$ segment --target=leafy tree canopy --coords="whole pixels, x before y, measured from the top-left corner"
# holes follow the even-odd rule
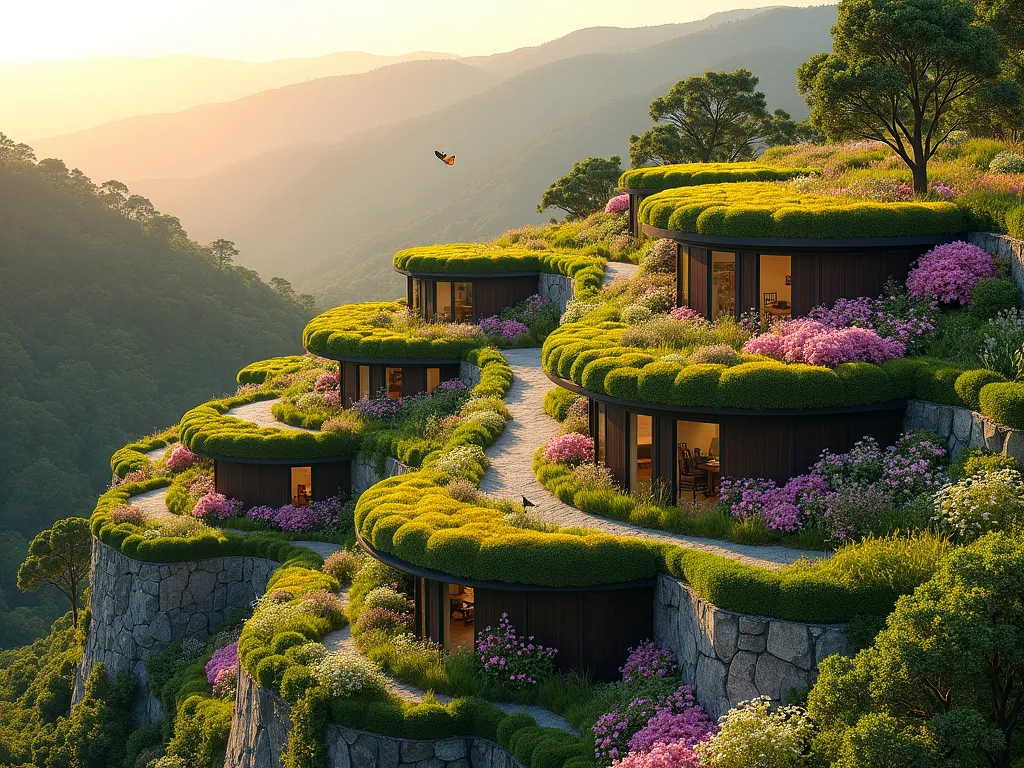
[[[976,21],[974,7],[961,0],[840,0],[837,23],[833,28],[833,54],[818,53],[797,70],[798,87],[811,107],[811,122],[832,141],[853,137],[883,141],[901,157],[913,173],[915,192],[927,193],[927,162],[953,130],[967,129],[993,108],[1012,106],[1021,96],[1017,85],[1002,75],[1002,44],[994,27]]]
[[[47,585],[55,587],[70,601],[74,626],[78,625],[79,596],[89,576],[92,540],[88,520],[78,517],[70,517],[58,521],[50,528],[38,534],[29,545],[28,556],[19,569],[17,576],[18,588],[23,591],[32,591]]]
[[[613,156],[607,159],[592,157],[574,164],[569,173],[552,183],[543,195],[537,208],[538,214],[552,207],[563,211],[571,218],[580,218],[602,210],[616,188],[618,179],[622,172],[620,156]]]
[[[779,108],[769,114],[764,94],[756,90],[759,79],[746,69],[739,69],[731,73],[711,72],[681,80],[665,96],[654,100],[649,109],[650,117],[660,124],[641,134],[630,136],[630,161],[633,168],[653,164],[671,164],[701,162],[729,162],[753,158],[760,147],[794,142],[796,126],[786,111]]]
[[[968,768],[988,766],[1009,768],[1015,749],[1014,738],[1024,699],[1024,542],[1001,533],[984,537],[968,547],[954,551],[931,580],[897,602],[896,609],[872,645],[852,659],[833,655],[821,664],[819,679],[809,696],[808,708],[822,729],[816,748],[838,768]]]

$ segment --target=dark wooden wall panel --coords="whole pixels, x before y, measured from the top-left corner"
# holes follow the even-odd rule
[[[818,460],[822,452],[826,449],[834,453],[845,453],[861,435],[851,440],[849,415],[817,420],[800,420],[793,423],[792,471],[795,475],[807,472]]]
[[[259,503],[276,508],[291,503],[292,499],[291,490],[291,467],[287,465],[247,465],[259,468],[260,498]]]
[[[385,367],[380,365],[370,365],[370,376],[371,398],[376,396],[376,394],[386,387]]]
[[[358,372],[359,366],[354,363],[339,362],[339,367],[342,401],[342,406],[347,408],[354,402],[358,400]]]
[[[677,481],[675,474],[675,419],[671,417],[656,417],[653,421],[655,452],[655,460],[653,464],[653,479],[661,481],[673,487]]]
[[[690,307],[703,315],[707,316],[708,312],[709,270],[709,253],[705,248],[691,247],[689,265],[690,277],[689,297]]]
[[[756,423],[726,423],[721,426],[721,474],[725,477],[760,477],[781,481],[791,478],[790,431],[788,422],[774,420]]]
[[[627,444],[628,430],[628,411],[607,405],[606,412],[606,442],[607,450],[606,465],[611,472],[616,482],[623,488],[627,488],[629,479],[628,457],[629,453]]]
[[[421,394],[426,391],[426,368],[417,366],[404,366],[402,372],[402,396],[406,397]]]
[[[736,310],[737,316],[749,310],[758,310],[760,306],[759,295],[759,256],[753,252],[738,252],[737,257],[737,287]]]
[[[653,587],[642,588],[583,592],[583,618],[581,633],[583,645],[581,653],[583,665],[592,670],[595,678],[601,681],[616,680],[619,676],[618,670],[625,660],[630,648],[653,636],[653,614],[654,610]]]
[[[792,305],[794,317],[806,315],[818,302],[818,261],[816,256],[805,254],[798,254],[791,257],[792,280]]]
[[[339,494],[350,495],[352,486],[351,479],[351,461],[345,459],[344,461],[316,464],[312,465],[312,481],[313,499],[322,500]]]
[[[904,284],[908,276],[911,264],[920,256],[917,254],[901,254],[898,253],[885,255],[885,266],[886,280],[890,277],[901,284]]]

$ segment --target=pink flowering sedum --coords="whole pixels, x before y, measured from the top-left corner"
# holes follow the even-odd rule
[[[325,392],[331,390],[338,390],[340,387],[340,377],[338,372],[327,372],[318,377],[314,384],[314,390],[320,392]]]
[[[234,642],[229,645],[215,651],[210,660],[206,665],[205,670],[208,683],[212,686],[216,684],[219,676],[228,670],[237,670],[239,662],[238,655],[238,643]]]
[[[880,364],[888,360],[904,357],[906,350],[905,344],[901,341],[881,337],[875,330],[860,327],[842,328],[831,328],[816,320],[803,318],[786,322],[771,332],[750,339],[743,347],[744,353],[765,355],[788,363],[807,363],[813,365],[833,367],[846,362],[868,362]]]
[[[911,297],[919,299],[933,297],[946,304],[970,304],[974,284],[980,280],[994,276],[993,258],[980,247],[961,241],[936,246],[920,258],[907,279],[907,288]]]
[[[553,437],[549,442],[544,454],[546,459],[560,463],[574,465],[593,460],[594,454],[594,442],[592,438],[575,432]]]
[[[200,457],[183,445],[179,444],[173,450],[167,460],[166,464],[168,469],[172,472],[180,472],[190,468],[200,461]]]
[[[692,748],[684,742],[671,742],[659,744],[649,751],[632,753],[620,760],[616,760],[611,764],[617,768],[701,768],[702,764],[693,752]]]
[[[605,213],[621,213],[629,210],[629,194],[620,194],[610,199],[607,203],[605,209]]]
[[[631,648],[625,664],[619,670],[625,683],[650,677],[662,678],[673,673],[677,666],[675,655],[670,649],[658,647],[652,641],[645,641],[635,648]]]
[[[543,646],[532,636],[526,637],[517,635],[507,613],[503,613],[496,629],[488,626],[478,634],[476,651],[484,676],[504,688],[519,689],[531,687],[554,673],[553,659],[558,649]]]
[[[193,510],[193,515],[208,522],[216,522],[236,517],[240,506],[239,502],[229,499],[223,495],[216,492],[210,492],[199,499]]]
[[[706,318],[701,314],[692,308],[686,306],[675,308],[667,314],[671,319],[690,322],[695,322],[699,323],[706,322]]]

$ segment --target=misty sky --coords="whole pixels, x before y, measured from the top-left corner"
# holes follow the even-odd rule
[[[641,26],[697,20],[717,11],[765,5],[817,5],[827,0],[539,0],[245,0],[36,0],[5,4],[3,23],[8,32],[0,46],[0,61],[11,62],[103,56],[154,56],[188,54],[255,61],[316,56],[348,49],[381,54],[396,54],[419,50],[433,50],[465,55],[486,54],[543,42],[584,26]]]

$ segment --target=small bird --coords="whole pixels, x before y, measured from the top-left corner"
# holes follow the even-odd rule
[[[453,166],[455,161],[455,155],[448,155],[440,151],[435,150],[434,153],[437,158],[449,166]]]
[[[522,500],[522,505],[525,509],[537,506],[523,495]]]

